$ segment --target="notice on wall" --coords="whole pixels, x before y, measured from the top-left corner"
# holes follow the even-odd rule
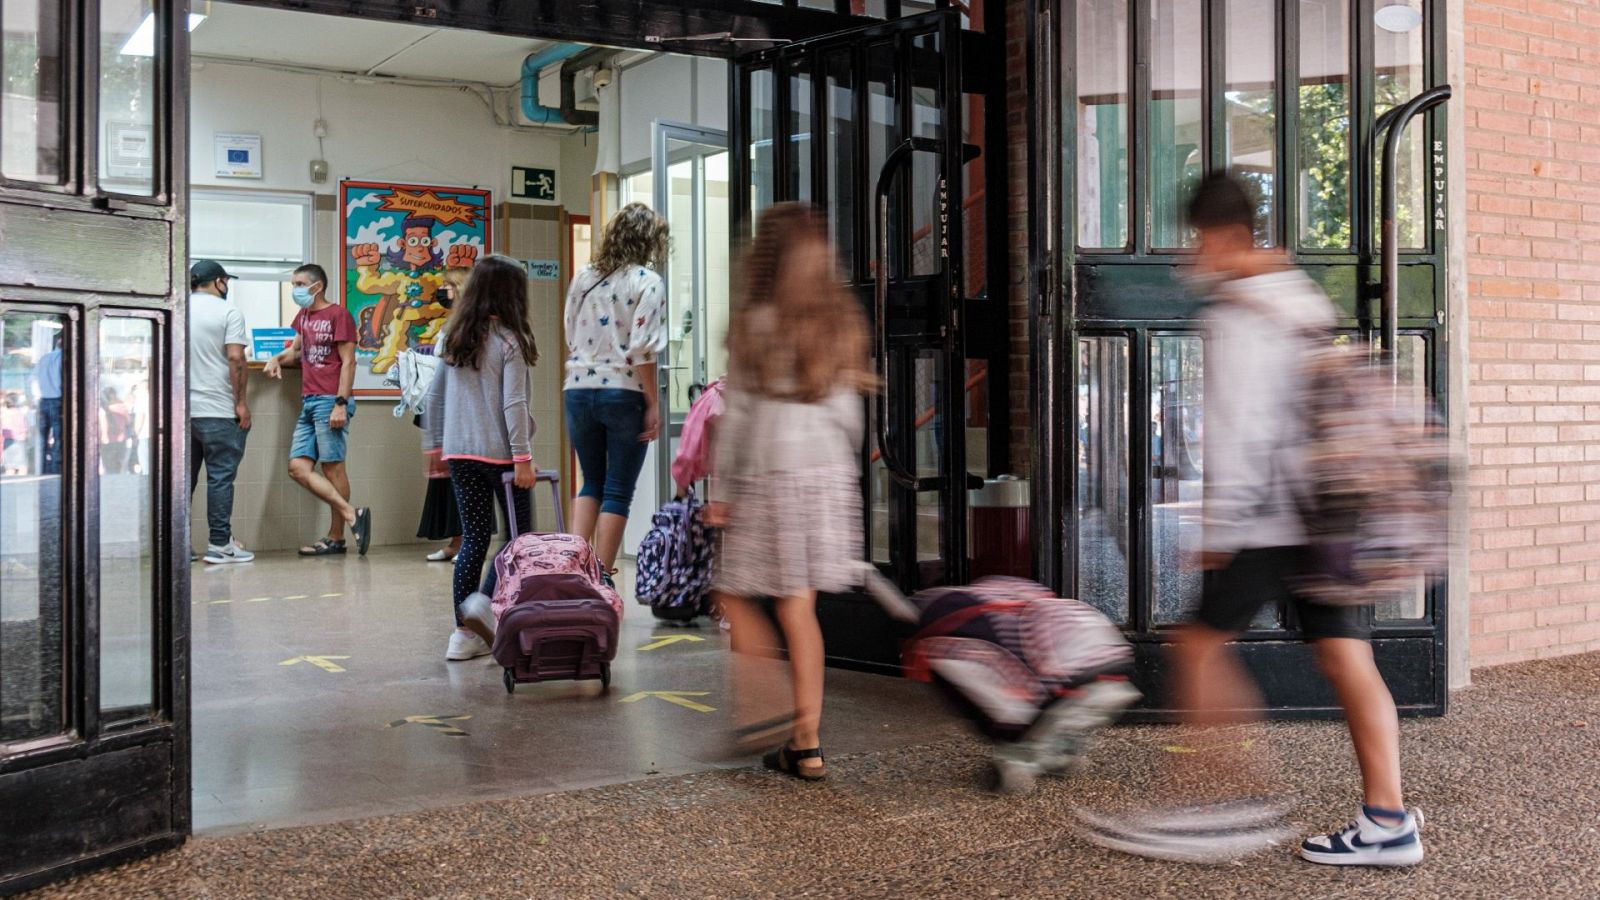
[[[558,280],[560,273],[560,266],[557,260],[526,260],[525,264],[528,272],[528,277],[532,280]]]
[[[282,351],[291,343],[295,336],[294,328],[251,328],[252,352],[251,357],[254,361],[263,362]]]
[[[214,132],[215,164],[214,176],[230,178],[263,178],[262,137],[258,134]]]
[[[556,170],[550,169],[512,166],[512,196],[546,202],[556,202]]]

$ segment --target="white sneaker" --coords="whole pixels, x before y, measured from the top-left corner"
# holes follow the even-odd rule
[[[1300,852],[1301,857],[1311,862],[1328,865],[1409,866],[1422,862],[1424,852],[1419,833],[1423,825],[1421,810],[1410,810],[1401,825],[1390,827],[1374,822],[1363,807],[1354,822],[1342,830],[1304,840]]]
[[[447,651],[447,660],[454,661],[461,661],[489,655],[491,651],[490,645],[477,635],[469,631],[458,629],[451,633]]]
[[[226,546],[209,545],[204,558],[205,562],[211,564],[244,563],[253,561],[255,555],[244,548],[237,539],[233,537]]]
[[[450,552],[447,548],[441,548],[426,555],[426,560],[432,562],[449,562],[454,560],[455,554]]]
[[[473,633],[488,645],[493,642],[496,623],[492,609],[492,603],[489,597],[480,592],[473,592],[462,603],[458,611],[464,628]]]

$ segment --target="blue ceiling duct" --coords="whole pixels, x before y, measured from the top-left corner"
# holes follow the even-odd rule
[[[522,67],[522,110],[524,117],[532,123],[546,125],[569,125],[560,109],[541,105],[538,101],[538,80],[540,71],[548,66],[562,62],[589,49],[585,45],[571,44],[557,44],[530,55],[524,61]]]

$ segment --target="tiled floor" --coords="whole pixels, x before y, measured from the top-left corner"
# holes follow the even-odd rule
[[[829,781],[813,786],[751,768],[723,770],[327,825],[194,840],[178,851],[41,891],[39,897],[361,898],[392,897],[774,897],[1307,898],[1595,898],[1600,892],[1600,653],[1478,672],[1478,685],[1454,696],[1448,717],[1404,721],[1402,735],[1409,801],[1427,809],[1427,861],[1409,871],[1330,869],[1298,861],[1285,848],[1235,866],[1190,866],[1126,857],[1088,845],[1073,832],[1072,807],[1116,808],[1162,796],[1175,731],[1159,726],[1117,728],[1106,734],[1085,774],[1047,782],[1027,797],[996,797],[976,787],[986,757],[978,744],[963,737],[830,757]],[[1269,725],[1263,736],[1275,753],[1295,825],[1308,832],[1339,826],[1354,812],[1360,784],[1342,725],[1332,721]],[[423,734],[411,756],[398,744],[369,739],[368,767],[384,778],[392,762],[443,758],[427,749],[444,741],[464,754],[470,739]],[[871,717],[836,725],[831,742],[914,742],[909,733],[877,741]],[[872,681],[884,708],[918,701]],[[647,735],[657,718],[642,718],[621,736]],[[548,702],[563,709],[602,707],[573,700]]]
[[[660,628],[646,608],[628,603],[611,694],[602,697],[598,681],[524,685],[509,696],[491,659],[446,663],[443,654],[450,630],[449,565],[422,560],[429,547],[375,548],[368,556],[305,560],[287,554],[262,554],[252,565],[193,567],[194,812],[197,833],[215,834],[405,812],[476,801],[712,770],[727,724],[724,638],[716,628]],[[830,669],[825,727],[830,753],[863,752],[948,737],[958,729],[920,685],[883,677]],[[714,710],[708,713],[652,696],[627,701],[641,690],[695,692],[681,699]]]

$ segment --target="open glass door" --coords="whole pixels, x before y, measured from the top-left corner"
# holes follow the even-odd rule
[[[726,132],[657,121],[653,136],[654,208],[665,216],[672,230],[672,241],[663,273],[668,285],[668,346],[659,363],[660,408],[665,412],[656,450],[658,497],[663,501],[677,493],[670,469],[690,406],[709,382],[725,374],[730,281],[730,166]]]
[[[865,406],[869,437],[861,459],[867,557],[905,591],[966,580],[968,568],[966,497],[970,485],[1006,466],[1003,426],[997,442],[986,389],[1005,363],[1004,334],[966,328],[968,319],[1004,317],[1004,297],[988,297],[989,271],[983,232],[994,227],[994,213],[983,198],[984,183],[1004,183],[1002,162],[983,152],[991,129],[988,82],[964,69],[962,59],[987,38],[961,29],[960,10],[953,8],[751,54],[737,61],[733,80],[735,217],[738,234],[749,234],[762,209],[778,201],[812,202],[825,209],[845,276],[869,314],[881,387]],[[831,662],[860,667],[892,667],[898,664],[897,632],[865,597],[843,596],[818,601]],[[972,307],[993,302],[992,312]],[[969,455],[979,466],[969,473]]]
[[[6,7],[6,87],[0,105],[6,128],[0,154],[0,210],[7,263],[0,265],[0,382],[6,438],[0,462],[0,895],[179,844],[189,832],[188,584],[184,390],[186,265],[186,35],[176,27],[185,5],[163,0],[108,0],[90,5],[46,0]]]

